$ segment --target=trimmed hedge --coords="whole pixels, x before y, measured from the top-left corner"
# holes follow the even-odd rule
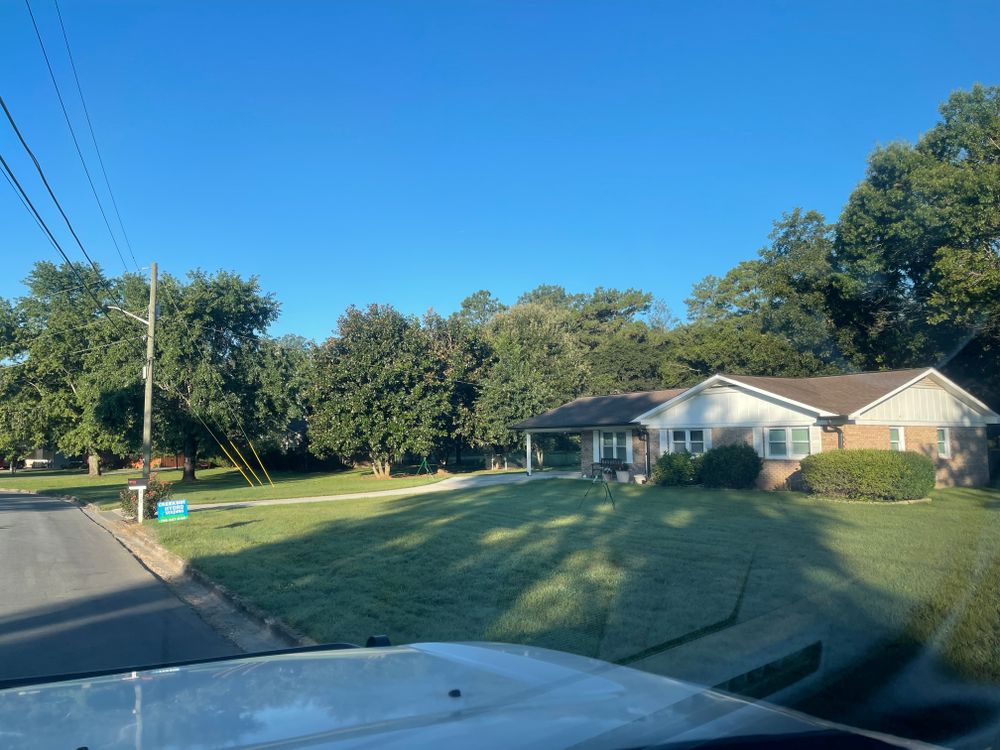
[[[755,487],[757,478],[762,468],[762,460],[753,447],[744,443],[722,445],[714,448],[704,454],[701,460],[701,479],[703,486],[715,488],[746,489]]]
[[[693,484],[699,481],[701,459],[684,452],[677,453],[665,453],[658,458],[653,467],[650,478],[651,483],[664,486],[680,486]]]
[[[811,493],[851,499],[887,502],[919,499],[927,496],[935,485],[935,469],[933,461],[928,457],[914,452],[871,449],[853,449],[832,451],[808,456],[801,461],[802,478]]]

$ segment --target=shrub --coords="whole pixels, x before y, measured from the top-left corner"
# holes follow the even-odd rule
[[[171,483],[159,480],[155,475],[151,475],[146,489],[144,493],[143,514],[144,520],[156,517],[157,503],[171,498],[173,490]],[[119,494],[120,505],[123,516],[127,519],[132,519],[136,517],[137,499],[137,492],[124,487]]]
[[[658,458],[652,470],[650,480],[654,484],[666,486],[679,486],[692,484],[698,482],[700,471],[700,459],[685,452],[665,453]]]
[[[914,452],[871,449],[854,449],[834,451],[807,456],[801,463],[803,479],[810,492],[842,498],[881,501],[911,500],[926,497],[935,485],[935,466],[929,457]]]
[[[754,488],[763,463],[754,448],[744,443],[722,445],[714,448],[704,454],[701,460],[701,481],[706,487],[740,489]]]

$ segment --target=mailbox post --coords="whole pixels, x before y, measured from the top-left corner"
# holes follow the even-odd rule
[[[135,479],[128,479],[128,490],[137,492],[137,509],[136,513],[137,521],[140,525],[143,521],[144,509],[144,493],[147,488],[145,475],[143,478]]]

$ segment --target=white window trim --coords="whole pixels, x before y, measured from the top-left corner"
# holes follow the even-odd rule
[[[603,434],[609,433],[615,436],[619,433],[624,433],[624,437],[625,457],[622,462],[631,465],[633,462],[633,442],[631,430],[594,430],[594,459],[595,463],[600,461],[603,457]],[[617,438],[613,436],[612,441],[617,455]]]
[[[948,459],[952,458],[951,437],[950,428],[946,427],[938,427],[936,431],[936,440],[935,444],[938,452],[938,457]],[[941,441],[937,439],[937,431],[944,431],[944,438],[945,452],[942,453],[940,449]]]
[[[813,437],[812,430],[809,426],[803,425],[798,425],[794,426],[768,426],[762,428],[762,440],[765,453],[765,458],[773,460],[799,460],[811,454],[813,450]],[[807,453],[798,454],[793,452],[793,444],[791,431],[794,429],[806,429],[809,433],[809,443],[810,447]],[[770,447],[770,430],[784,430],[785,436],[786,455],[772,455]]]
[[[898,430],[899,440],[898,439],[899,446],[898,451],[902,452],[906,450],[905,429],[903,425],[889,425],[889,442],[890,450],[892,450],[892,430],[894,429]]]
[[[709,452],[712,448],[712,427],[672,427],[666,431],[669,439],[670,453],[677,453],[679,445],[683,446],[684,450],[694,456],[699,456]],[[691,430],[701,430],[701,439],[702,449],[701,453],[691,453]],[[684,439],[681,444],[674,440],[674,432],[684,432]]]
[[[674,453],[678,451],[676,445],[683,445],[684,450],[691,454],[690,447],[691,442],[690,435],[692,430],[700,430],[703,434],[703,453],[690,455],[702,455],[707,452],[712,448],[712,428],[706,427],[672,427],[660,429],[660,450],[661,454],[668,452]],[[674,431],[685,431],[685,439],[682,444],[675,442],[673,435]]]

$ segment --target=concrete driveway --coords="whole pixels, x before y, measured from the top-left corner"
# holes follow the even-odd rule
[[[0,680],[25,677],[122,668],[240,653],[236,647],[211,628],[109,535],[73,504],[41,496],[0,493]]]
[[[579,478],[580,471],[546,471],[528,476],[523,473],[515,473],[464,475],[453,476],[438,482],[414,487],[332,495],[236,502],[196,504],[189,507],[191,512],[216,508],[237,508],[259,506],[325,502],[389,496],[408,496],[522,482],[554,479]]]

